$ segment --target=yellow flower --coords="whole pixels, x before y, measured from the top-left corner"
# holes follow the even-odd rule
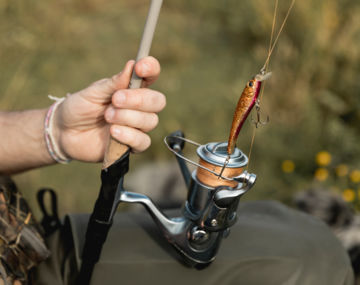
[[[355,183],[359,183],[360,181],[360,170],[356,170],[358,169],[354,170],[350,173],[350,177],[351,181]]]
[[[317,153],[316,158],[316,163],[320,166],[326,166],[330,164],[331,160],[331,154],[329,152],[325,151],[321,151]]]
[[[347,188],[349,189],[345,189],[342,194],[343,199],[348,202],[351,202],[355,200],[355,193],[353,189]]]
[[[282,163],[281,167],[283,172],[288,173],[292,173],[294,171],[295,167],[295,165],[293,161],[291,160],[284,160]]]
[[[329,174],[328,170],[324,168],[320,168],[316,169],[316,170],[314,175],[316,180],[320,181],[324,181],[328,178]]]
[[[335,170],[337,176],[339,177],[343,177],[347,175],[349,171],[348,166],[344,164],[341,164],[337,166]]]

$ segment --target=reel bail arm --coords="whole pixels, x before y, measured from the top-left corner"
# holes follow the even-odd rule
[[[190,183],[191,177],[190,171],[189,170],[185,162],[181,157],[183,155],[182,151],[185,145],[185,141],[183,140],[185,137],[184,133],[182,131],[178,130],[169,135],[168,143],[168,147],[172,149],[173,152],[179,154],[180,156],[176,155],[176,159],[180,168],[182,174],[186,185],[188,187]]]

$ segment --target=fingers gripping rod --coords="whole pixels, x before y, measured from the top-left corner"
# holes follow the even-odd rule
[[[150,50],[158,18],[162,4],[163,0],[152,0],[150,6],[143,33],[137,56],[136,58],[136,62],[145,57],[149,55]],[[129,146],[123,144],[119,142],[110,136],[109,141],[107,148],[105,152],[103,164],[103,169],[107,168],[120,158],[129,150]],[[134,68],[129,86],[129,89],[133,89],[140,88],[143,79],[137,76]]]

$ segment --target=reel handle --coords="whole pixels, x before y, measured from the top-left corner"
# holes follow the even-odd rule
[[[145,57],[149,54],[158,18],[162,4],[162,0],[152,0],[150,6],[143,33],[141,41],[136,59],[136,62]],[[102,170],[107,168],[123,156],[129,150],[129,146],[123,144],[119,142],[110,136],[109,141],[107,148],[105,152]],[[140,88],[143,79],[137,76],[134,68],[132,75],[129,86],[129,89],[133,89]]]
[[[174,132],[169,135],[168,143],[171,149],[172,149],[177,152],[182,151],[185,145],[185,141],[183,140],[185,137],[184,133],[180,130]],[[181,138],[183,139],[180,139]]]

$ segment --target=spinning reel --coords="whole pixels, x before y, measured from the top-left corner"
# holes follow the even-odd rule
[[[192,266],[211,263],[215,258],[221,242],[230,233],[230,228],[237,220],[237,209],[240,197],[254,186],[256,174],[251,174],[244,170],[248,162],[248,158],[237,148],[230,157],[226,167],[221,176],[219,174],[228,155],[226,151],[227,143],[210,143],[201,145],[184,138],[183,134],[179,131],[167,136],[164,140],[168,148],[175,154],[188,190],[187,199],[182,209],[182,216],[169,218],[159,210],[148,196],[124,190],[121,182],[118,189],[119,193],[118,202],[137,203],[143,204],[163,234],[182,256],[186,263]],[[186,142],[196,145],[199,158],[199,164],[183,156],[182,151]],[[190,173],[185,161],[197,165],[197,169]]]

